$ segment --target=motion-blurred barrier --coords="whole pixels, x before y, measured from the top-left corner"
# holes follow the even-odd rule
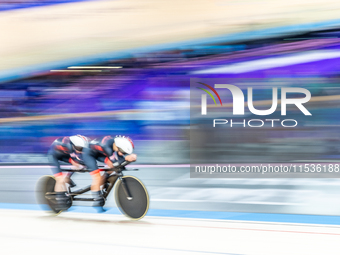
[[[189,145],[188,141],[176,141],[148,140],[142,141],[134,140],[135,146],[136,147],[135,151],[138,155],[137,164],[189,164]],[[49,164],[47,153],[7,153],[3,152],[5,153],[0,153],[0,164],[11,164],[15,163],[30,164]],[[50,144],[46,144],[47,148]]]

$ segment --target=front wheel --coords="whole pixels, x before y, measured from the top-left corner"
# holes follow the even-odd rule
[[[138,220],[144,217],[148,211],[149,205],[149,196],[147,191],[145,187],[141,181],[137,178],[133,176],[125,176],[117,181],[115,188],[115,199],[117,206],[123,214],[130,218],[134,220]],[[130,196],[126,193],[128,192]]]

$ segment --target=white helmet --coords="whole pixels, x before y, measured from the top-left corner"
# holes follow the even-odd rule
[[[88,138],[87,138],[84,136],[78,135],[74,135],[76,136],[71,136],[69,137],[72,144],[77,151],[82,151],[83,148],[87,148],[88,146]]]
[[[132,153],[134,148],[134,144],[132,140],[128,137],[122,136],[116,136],[114,139],[115,145],[117,146],[118,150],[124,154],[130,154]]]

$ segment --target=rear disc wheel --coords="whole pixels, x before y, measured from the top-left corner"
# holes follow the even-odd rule
[[[36,187],[36,196],[38,204],[40,204],[43,208],[44,209],[49,209],[56,215],[60,214],[63,210],[57,209],[57,206],[55,198],[55,194],[54,189],[56,181],[54,177],[55,176],[42,176],[38,181]],[[72,205],[72,201],[70,198],[67,204],[68,208]]]

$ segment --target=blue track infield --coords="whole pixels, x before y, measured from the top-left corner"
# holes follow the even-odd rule
[[[312,224],[335,225],[340,225],[340,216],[312,215],[284,214],[251,213],[226,212],[206,211],[175,210],[149,209],[147,216],[168,217],[200,219],[223,220],[248,221],[261,222],[293,223],[298,224]],[[5,203],[0,203],[0,209],[32,210],[42,210],[42,206],[35,204],[27,204]],[[92,207],[78,206],[74,206],[68,212],[85,213],[97,213],[96,209]],[[105,208],[108,210],[103,214],[121,214],[118,208]]]

